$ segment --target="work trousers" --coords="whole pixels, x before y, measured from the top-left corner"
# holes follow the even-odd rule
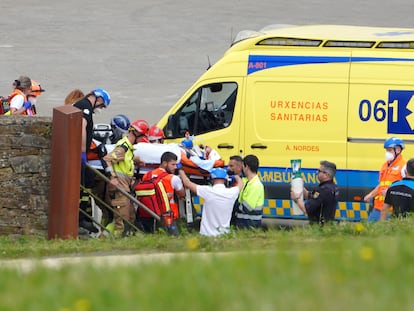
[[[130,223],[134,224],[135,220],[135,210],[133,204],[130,199],[120,192],[119,190],[109,189],[109,194],[111,202],[111,205],[118,213],[114,213],[115,231],[124,232],[125,226],[123,219],[127,219]],[[119,186],[127,192],[130,193],[130,188],[123,183]],[[117,215],[119,213],[121,216]]]
[[[82,163],[81,168],[81,185],[83,185],[86,189],[91,190],[93,189],[95,176],[93,172],[84,165]],[[89,194],[81,189],[80,192],[80,206],[79,204],[80,209],[84,211],[91,216],[92,216],[92,211],[91,202]],[[79,222],[82,222],[84,220],[89,222],[92,221],[86,217],[88,216],[86,216],[80,212],[79,213]]]

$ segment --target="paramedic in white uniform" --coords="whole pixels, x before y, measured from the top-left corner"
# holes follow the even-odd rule
[[[230,232],[230,223],[234,202],[237,198],[243,186],[243,182],[239,176],[235,176],[235,186],[228,188],[226,187],[227,173],[223,168],[214,168],[210,173],[213,186],[205,185],[198,185],[189,180],[185,173],[182,169],[179,170],[179,174],[183,181],[184,186],[190,189],[191,191],[204,199],[200,229],[200,234],[207,236],[216,236]]]

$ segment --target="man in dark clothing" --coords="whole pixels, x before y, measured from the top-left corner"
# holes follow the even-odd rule
[[[414,157],[406,163],[406,177],[399,181],[394,182],[391,186],[387,191],[382,211],[381,212],[380,220],[385,220],[392,208],[393,217],[406,217],[408,212],[414,212]]]
[[[306,204],[301,198],[301,193],[291,192],[291,198],[308,217],[311,224],[317,223],[322,224],[329,221],[333,221],[335,218],[335,214],[338,202],[339,191],[333,180],[336,173],[336,166],[334,163],[327,161],[320,161],[320,167],[317,172],[318,178],[320,183],[316,189],[310,192],[304,187],[303,194],[303,198],[307,199]]]
[[[232,155],[234,156],[230,156],[227,170],[228,176],[230,176],[232,181],[230,185],[230,186],[234,186],[233,177],[231,177],[236,175],[242,178],[243,176],[243,159],[241,156],[237,155]],[[237,198],[234,203],[233,208],[230,225],[234,226],[235,224],[236,218],[236,214],[238,210],[239,205],[238,198]]]
[[[97,88],[93,90],[84,97],[84,98],[73,104],[73,106],[83,111],[82,130],[81,163],[81,185],[90,190],[93,188],[94,175],[90,170],[86,170],[86,161],[87,163],[86,155],[89,150],[92,141],[93,127],[93,118],[92,116],[95,111],[108,107],[110,100],[109,94],[105,90]],[[98,232],[98,230],[92,223],[83,213],[79,213],[79,227],[85,229],[90,232]],[[80,209],[81,209],[91,215],[91,208],[89,195],[85,192],[81,190],[80,197]]]

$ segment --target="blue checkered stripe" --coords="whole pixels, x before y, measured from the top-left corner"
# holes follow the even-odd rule
[[[263,211],[263,217],[270,218],[291,218],[306,219],[306,216],[293,215],[292,200],[265,199]],[[366,220],[368,217],[369,204],[364,202],[339,202],[339,207],[336,212],[336,219],[340,220],[355,221]],[[193,196],[193,205],[197,213],[197,214],[201,215],[201,212],[203,203],[203,199],[197,196]]]
[[[202,207],[204,200],[198,196],[192,196],[192,200],[194,209],[195,209],[197,214],[201,215]]]
[[[336,219],[340,220],[357,221],[364,220],[368,218],[369,204],[364,202],[339,202],[339,207],[336,211]],[[292,200],[265,199],[265,202],[263,212],[263,217],[272,218],[305,218],[305,216],[299,216],[293,215]]]

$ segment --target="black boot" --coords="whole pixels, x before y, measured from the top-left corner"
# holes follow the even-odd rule
[[[79,227],[80,227],[89,231],[90,232],[95,233],[99,232],[98,228],[95,227],[92,221],[87,221],[89,220],[82,219],[79,223]]]

